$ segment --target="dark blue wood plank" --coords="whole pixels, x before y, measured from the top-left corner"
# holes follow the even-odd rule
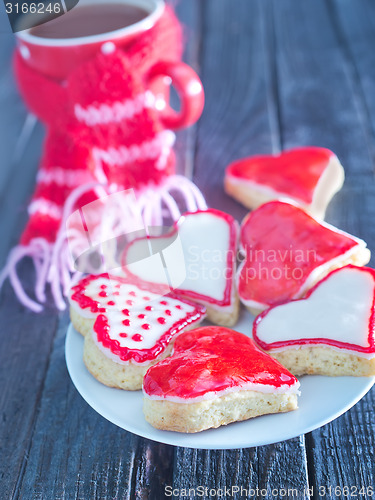
[[[17,303],[12,292],[7,285],[2,295],[0,311],[1,337],[0,362],[0,413],[2,421],[0,428],[0,448],[1,452],[0,469],[0,476],[3,498],[11,498],[17,489],[18,478],[22,475],[27,462],[27,457],[36,419],[38,414],[53,339],[57,324],[56,314],[48,310],[39,315],[27,312]],[[28,280],[27,265],[23,269],[23,276]]]
[[[249,1],[237,1],[234,9],[231,2],[221,0],[217,2],[203,2],[205,10],[203,30],[205,34],[201,50],[202,74],[206,97],[205,110],[198,126],[198,137],[194,180],[203,190],[210,205],[228,211],[241,220],[247,211],[239,204],[224,194],[223,185],[224,169],[232,161],[248,155],[273,153],[280,151],[280,135],[277,102],[275,106],[276,89],[273,35],[269,6],[265,2]]]
[[[173,488],[180,493],[176,497],[181,499],[192,498],[194,494],[186,495],[189,489],[195,490],[197,497],[204,487],[208,495],[203,498],[209,498],[210,490],[215,491],[221,490],[223,498],[232,498],[236,500],[243,498],[283,498],[309,498],[307,490],[306,475],[307,477],[306,462],[303,458],[305,454],[305,442],[303,437],[295,439],[269,446],[247,449],[214,451],[208,450],[197,450],[178,448],[176,454]]]
[[[35,315],[27,311],[18,303],[10,287],[7,283],[1,293],[0,304],[0,323],[2,328],[0,356],[0,413],[3,420],[0,429],[1,456],[0,471],[3,498],[12,498],[18,488],[18,480],[23,474],[38,412],[53,339],[56,330],[57,316],[55,312],[47,309],[42,315]],[[27,121],[27,112],[19,97],[13,76],[12,59],[15,41],[2,6],[0,12],[0,145],[1,157],[0,180],[0,211],[1,215],[0,268],[4,265],[7,254],[12,245],[16,244],[26,219],[26,202],[32,191],[40,152],[41,139],[43,134],[40,127],[35,128],[32,122]],[[31,268],[26,264],[20,266],[27,288],[32,278]]]
[[[80,498],[84,499],[143,498],[157,499],[162,497],[161,492],[165,482],[171,482],[173,459],[173,448],[165,445],[161,445],[137,437],[111,424],[99,415],[85,403],[72,384],[66,369],[64,349],[65,337],[69,319],[66,313],[61,319],[52,352],[32,441],[27,457],[27,462],[16,493],[21,498]]]
[[[15,36],[11,31],[3,3],[0,7],[0,145],[1,158],[0,179],[0,225],[2,232],[0,244],[0,268],[3,267],[6,257],[12,245],[16,244],[26,218],[25,206],[32,192],[39,158],[43,132],[40,126],[35,126],[35,120],[29,116],[25,107],[19,95],[13,73],[12,60],[15,47]]]
[[[183,24],[183,34],[185,43],[184,60],[200,75],[201,70],[199,58],[199,52],[201,40],[200,11],[199,0],[192,0],[188,2],[185,1],[176,2],[176,14]],[[176,132],[176,142],[174,148],[176,155],[176,172],[186,175],[190,179],[192,179],[194,167],[195,149],[197,137],[197,126],[195,125],[186,130]]]
[[[284,148],[307,144],[315,144],[332,148],[342,161],[348,178],[368,175],[372,176],[369,145],[364,131],[366,126],[360,94],[350,68],[343,48],[338,37],[328,7],[330,2],[316,2],[308,0],[304,2],[274,2],[275,9],[274,18],[278,58],[277,66],[281,124],[283,131],[283,142]]]
[[[152,499],[164,498],[164,485],[173,483],[173,448],[146,440],[130,434],[109,423],[88,406],[74,388],[67,373],[64,354],[64,343],[68,320],[67,315],[62,315],[58,333],[54,342],[45,381],[31,442],[27,454],[27,461],[22,469],[17,482],[16,495],[20,497],[104,499],[121,498],[148,498]],[[178,137],[176,146],[179,163],[179,170],[184,172],[190,169],[185,167],[189,156],[188,149],[192,143],[190,136],[195,132],[182,132]],[[190,2],[179,6],[180,15],[187,20],[191,30],[194,30],[196,2]],[[196,38],[190,37],[185,57],[194,64],[195,49],[191,48]]]
[[[360,1],[355,4],[343,1],[336,2],[336,13],[332,8],[333,2],[308,2],[274,2],[275,41],[278,55],[277,66],[280,118],[282,126],[283,147],[287,148],[302,144],[315,144],[329,147],[339,155],[346,172],[346,181],[342,191],[335,196],[327,211],[327,221],[366,240],[372,250],[375,246],[375,232],[373,228],[375,188],[373,174],[373,159],[374,137],[366,107],[371,91],[369,87],[365,90],[359,86],[367,71],[365,66],[355,68],[354,58],[350,58],[337,24],[337,12],[351,27],[353,19],[357,30],[348,42],[356,45],[361,26],[365,24],[362,16],[371,16],[365,2]],[[372,462],[375,428],[369,415],[374,402],[374,390],[349,412],[328,425],[311,433],[307,438],[308,467],[311,484],[318,498],[320,487],[339,487],[335,490],[320,490],[325,498],[343,498],[343,486],[365,487],[374,485],[374,471]],[[366,35],[362,45],[363,54],[372,53],[373,38]]]
[[[206,97],[206,106],[198,127],[198,136],[195,163],[194,180],[203,191],[210,205],[230,213],[240,220],[247,211],[224,193],[223,186],[224,170],[229,162],[247,155],[280,151],[281,142],[276,95],[277,87],[271,4],[261,1],[238,0],[234,3],[226,0],[207,0],[201,3],[204,36],[202,41],[200,62]],[[264,490],[296,488],[300,494],[299,498],[307,498],[304,492],[308,485],[304,438],[300,437],[283,443],[258,448],[229,451],[211,451],[176,449],[175,458],[174,487],[181,490],[201,486],[215,489],[236,485],[251,490]],[[241,498],[238,492],[233,498]],[[182,491],[179,498],[185,498]]]

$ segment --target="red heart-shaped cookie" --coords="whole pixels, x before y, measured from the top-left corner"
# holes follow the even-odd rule
[[[260,311],[268,307],[301,297],[320,279],[324,277],[329,271],[349,263],[364,265],[370,260],[370,254],[365,242],[325,223],[319,222],[300,208],[292,204],[279,201],[274,201],[263,205],[248,215],[241,225],[240,248],[244,258],[237,275],[238,292],[241,300],[248,308]]]
[[[145,375],[143,387],[145,395],[154,399],[163,399],[178,402],[193,402],[202,399],[212,399],[227,393],[239,390],[253,390],[266,393],[277,392],[283,393],[289,391],[293,388],[297,391],[299,384],[297,379],[292,375],[279,363],[256,347],[251,339],[244,334],[222,327],[202,327],[180,335],[175,342],[173,355],[150,368]]]
[[[323,218],[327,206],[330,200],[337,191],[341,189],[344,181],[344,171],[338,159],[334,153],[326,148],[314,147],[305,147],[284,152],[277,156],[269,155],[249,157],[232,163],[227,169],[225,180],[225,191],[249,208],[256,208],[263,203],[283,197],[289,198],[316,216]]]

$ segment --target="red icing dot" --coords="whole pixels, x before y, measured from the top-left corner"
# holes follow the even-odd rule
[[[146,305],[145,310],[150,311],[154,310],[153,309],[153,307],[151,306],[147,306]]]
[[[139,319],[143,319],[147,316],[144,314],[139,314],[138,317]]]
[[[118,289],[121,288],[121,284],[117,284],[115,287]]]
[[[144,339],[143,338],[140,334],[136,334],[132,336],[132,340],[134,340],[136,342],[140,342]]]
[[[105,313],[106,311],[106,309],[104,308],[99,308],[98,311],[100,313]]]
[[[99,297],[107,297],[107,292],[105,292],[104,290],[98,293]]]
[[[176,305],[176,309],[181,310],[182,310],[182,306],[180,305]]]
[[[164,325],[166,323],[166,319],[162,317],[160,317],[156,320],[161,324]]]
[[[107,285],[104,284],[99,287],[103,290],[105,290],[107,287]]]
[[[122,312],[125,316],[129,316],[129,314],[130,314],[128,309],[123,309]]]
[[[119,296],[120,294],[120,292],[116,291],[114,292],[113,293],[114,296]]]
[[[129,296],[136,297],[136,293],[134,291],[130,291],[132,292],[129,292]]]
[[[142,325],[142,327],[144,330],[148,330],[152,327],[147,323],[146,323]]]
[[[115,302],[113,301],[108,301],[107,305],[108,304],[110,306],[114,306],[115,304]]]
[[[126,338],[128,335],[125,333],[120,333],[119,336],[123,338]]]
[[[126,303],[127,305],[132,306],[133,305],[133,301],[131,300],[127,300]]]
[[[169,316],[173,315],[171,314],[173,313],[169,310],[165,310],[165,314]]]
[[[144,300],[147,301],[151,300],[150,299],[150,297],[146,296],[145,296],[141,298]]]
[[[122,320],[124,321],[122,322],[124,326],[130,326],[130,320],[128,319],[124,319],[126,320]]]
[[[163,305],[167,305],[168,304],[167,301],[163,301],[165,300],[159,302],[161,303],[159,304]]]

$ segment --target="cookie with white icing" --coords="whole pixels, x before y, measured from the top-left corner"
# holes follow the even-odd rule
[[[290,150],[277,155],[254,156],[234,162],[227,168],[224,183],[226,192],[234,198],[250,209],[254,209],[267,202],[282,198],[288,198],[316,217],[323,219],[327,206],[332,198],[342,187],[345,175],[343,167],[335,154],[328,149],[317,147],[304,147]]]
[[[106,274],[97,276],[91,275],[81,280],[72,290],[70,299],[73,324],[85,337],[83,358],[88,369],[96,379],[108,386],[129,390],[141,390],[143,377],[149,367],[170,354],[174,340],[183,331],[199,324],[205,315],[205,307],[177,297],[172,294],[163,295],[164,289],[159,287],[146,287],[132,283],[130,279]]]
[[[240,299],[251,312],[257,314],[271,306],[283,303],[304,296],[310,288],[332,270],[348,264],[366,265],[371,257],[365,242],[326,223],[317,220],[300,208],[290,203],[279,201],[274,201],[265,204],[246,216],[241,226],[240,243],[240,250],[243,260],[237,273],[237,286]]]
[[[188,213],[183,215],[168,234],[146,239],[137,239],[128,246],[123,256],[123,264],[126,268],[126,272],[141,280],[170,286],[174,293],[206,306],[208,319],[214,323],[226,326],[231,326],[235,324],[238,318],[239,310],[239,302],[235,284],[236,260],[238,237],[238,224],[230,215],[215,209]],[[163,257],[164,267],[157,264],[161,253]],[[147,257],[140,260],[140,256]]]
[[[224,327],[203,327],[181,334],[176,340],[172,356],[156,364],[147,371],[143,383],[144,403],[143,408],[146,420],[158,429],[190,433],[196,432],[270,413],[286,412],[296,409],[299,384],[296,378],[279,363],[256,347],[250,337]]]
[[[332,272],[316,285],[305,298],[274,307],[269,309],[256,318],[253,327],[253,337],[258,346],[278,360],[295,375],[311,374],[330,375],[368,376],[375,375],[375,353],[374,324],[375,270],[368,268],[363,268],[350,265]]]

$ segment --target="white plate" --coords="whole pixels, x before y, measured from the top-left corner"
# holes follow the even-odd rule
[[[154,429],[143,417],[141,391],[132,392],[107,387],[98,382],[87,370],[82,360],[83,346],[83,337],[70,325],[67,333],[65,350],[67,367],[71,378],[78,391],[90,406],[109,421],[126,430],[146,438],[171,445],[207,449],[228,449],[249,447],[269,444],[289,439],[311,431],[337,418],[359,401],[370,389],[375,381],[375,377],[339,377],[305,376],[301,378],[301,393],[298,410],[287,413],[263,416],[194,434],[185,434]],[[247,334],[251,333],[252,316],[243,310],[240,321],[235,329]]]

